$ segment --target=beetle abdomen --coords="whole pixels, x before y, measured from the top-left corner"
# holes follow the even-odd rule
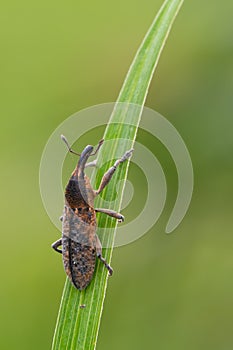
[[[85,289],[92,279],[95,267],[96,259],[96,251],[95,247],[84,245],[69,238],[64,235],[62,240],[63,254],[63,262],[65,270],[69,278],[76,288],[80,290]]]

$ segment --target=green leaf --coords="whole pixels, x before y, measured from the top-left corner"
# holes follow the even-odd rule
[[[148,31],[135,57],[127,75],[111,116],[110,120],[106,128],[104,136],[105,141],[99,153],[97,164],[102,167],[94,172],[97,184],[99,183],[104,172],[108,168],[109,164],[102,165],[104,161],[99,162],[100,158],[104,160],[110,154],[112,159],[116,158],[117,150],[121,149],[127,150],[133,147],[137,132],[142,110],[151,80],[161,52],[174,20],[184,0],[166,0]],[[106,290],[108,278],[108,274],[102,263],[98,261],[95,274],[91,283],[85,290],[81,292],[75,289],[67,279],[64,289],[59,312],[52,347],[53,350],[95,349]],[[129,163],[128,161],[120,165],[113,177],[110,184],[105,189],[102,197],[98,197],[95,203],[96,207],[101,207],[104,198],[110,201],[114,199],[114,205],[113,209],[119,212]],[[101,213],[98,218],[99,227],[102,227],[100,240],[110,249],[103,249],[103,255],[110,264],[113,249],[116,227],[117,223],[112,219]],[[115,193],[113,190],[118,182],[119,185],[118,190],[118,195],[115,199]],[[109,227],[115,228],[114,234],[109,234]],[[114,142],[105,142],[113,139]],[[81,304],[86,306],[80,309]]]

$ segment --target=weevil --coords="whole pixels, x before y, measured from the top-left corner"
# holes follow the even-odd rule
[[[104,213],[116,219],[120,222],[124,221],[124,217],[119,213],[109,209],[98,208],[94,208],[94,200],[96,196],[100,194],[110,181],[118,166],[131,157],[133,150],[128,151],[110,167],[108,171],[103,176],[98,189],[94,190],[91,185],[89,179],[85,173],[85,167],[95,165],[95,161],[91,163],[87,163],[89,156],[96,155],[104,140],[100,141],[95,151],[93,146],[89,145],[85,147],[81,154],[75,152],[69,145],[65,137],[61,135],[62,140],[64,141],[70,152],[80,157],[76,166],[71,176],[65,189],[65,201],[63,213],[61,218],[62,222],[62,238],[52,244],[52,248],[56,251],[62,254],[64,267],[65,271],[73,285],[79,290],[85,289],[92,280],[95,268],[96,260],[98,257],[108,270],[110,277],[114,271],[102,255],[102,247],[99,239],[96,233],[97,225],[96,216],[96,212]]]

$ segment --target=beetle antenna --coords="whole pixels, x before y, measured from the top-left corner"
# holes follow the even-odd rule
[[[68,148],[69,152],[70,152],[76,155],[80,156],[80,154],[74,151],[73,151],[68,142],[65,136],[63,135],[61,135],[61,138],[64,142]]]
[[[92,156],[96,154],[98,152],[104,141],[104,139],[101,139],[98,144],[97,148],[96,149],[90,156]]]

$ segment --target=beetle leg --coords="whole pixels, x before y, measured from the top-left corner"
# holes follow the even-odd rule
[[[123,222],[124,220],[124,216],[121,214],[115,211],[109,209],[99,208],[95,208],[96,213],[97,212],[100,212],[110,216],[114,218],[118,219],[118,222]]]
[[[86,162],[85,168],[90,167],[96,167],[97,160],[95,159],[94,161],[87,163]]]
[[[99,187],[98,190],[95,191],[96,195],[100,194],[107,185],[111,179],[118,166],[125,161],[131,157],[133,150],[132,148],[131,150],[127,151],[123,156],[123,157],[117,160],[112,167],[110,167],[108,171],[104,174]]]
[[[104,262],[103,263],[108,270],[110,276],[112,276],[113,272],[113,269],[111,267],[102,256],[103,255],[98,255],[97,253],[97,257],[102,261],[100,262]]]
[[[57,240],[57,241],[53,243],[51,247],[56,251],[60,253],[62,253],[62,250],[58,249],[58,247],[62,245],[62,239],[61,239]]]
[[[108,270],[110,276],[112,276],[113,272],[113,269],[111,267],[103,257],[102,254],[102,248],[101,243],[97,235],[96,236],[96,248],[97,256],[100,260],[105,266]]]

